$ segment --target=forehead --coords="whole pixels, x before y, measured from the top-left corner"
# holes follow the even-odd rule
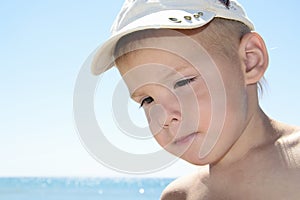
[[[170,83],[171,78],[174,81],[188,75],[195,72],[201,75],[210,76],[214,73],[218,73],[212,68],[218,68],[208,51],[194,38],[176,31],[169,30],[162,35],[149,35],[146,37],[138,35],[138,38],[126,38],[118,44],[117,48],[119,48],[118,52],[121,53],[116,60],[116,65],[124,79],[131,93],[137,88],[150,83],[157,83],[159,84]]]
[[[166,50],[161,49],[157,48],[158,49],[152,48],[145,48],[141,49],[135,50],[123,56],[122,57],[119,61],[117,65],[118,69],[120,70],[121,74],[122,75],[130,70],[143,66],[148,66],[147,68],[145,67],[141,68],[146,72],[151,72],[151,71],[156,69],[160,69],[161,72],[166,71],[168,67],[169,68],[174,71],[178,71],[179,72],[184,70],[189,67],[190,63],[183,57],[180,55],[175,54]],[[150,67],[155,65],[157,66],[166,66],[167,68],[160,68]]]
[[[140,31],[134,32],[124,36],[118,41],[115,47],[114,54],[115,60],[130,52],[141,49],[149,48],[156,49],[162,49],[166,50],[170,52],[174,51],[176,52],[185,46],[195,45],[199,45],[200,38],[195,39],[197,34],[201,32],[202,28],[196,31],[194,30],[185,30],[163,29],[147,29]],[[189,45],[182,45],[186,43],[189,43]],[[177,43],[180,42],[180,45]]]
[[[183,67],[187,66],[191,57],[201,57],[200,54],[206,55],[207,53],[205,49],[193,38],[176,30],[164,29],[160,29],[156,30],[147,30],[133,33],[128,35],[121,39],[116,46],[116,49],[114,54],[117,66],[122,74],[123,74],[131,68],[142,65],[147,64],[160,64],[169,66],[175,69],[175,70],[179,70]]]
[[[163,50],[155,49],[140,49],[132,52],[123,57],[118,63],[118,68],[131,93],[138,88],[148,84],[160,84],[165,86],[172,85],[174,80],[179,79],[192,73],[197,73],[197,70],[187,61],[179,56],[169,52]]]

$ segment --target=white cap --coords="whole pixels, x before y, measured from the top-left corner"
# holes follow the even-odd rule
[[[126,0],[112,27],[112,36],[102,45],[95,51],[91,65],[92,73],[96,75],[100,74],[109,69],[115,65],[114,58],[114,50],[119,39],[128,34],[136,31],[148,29],[160,29],[164,28],[171,29],[192,29],[200,27],[210,22],[213,18],[217,17],[239,21],[245,24],[253,31],[254,27],[252,23],[248,18],[242,6],[235,0]]]

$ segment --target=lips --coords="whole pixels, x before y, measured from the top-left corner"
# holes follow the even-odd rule
[[[190,134],[186,136],[185,136],[175,139],[174,144],[179,145],[187,144],[189,143],[196,137],[197,133],[196,132],[191,134]]]

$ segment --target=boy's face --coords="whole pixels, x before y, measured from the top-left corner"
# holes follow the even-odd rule
[[[189,55],[198,61],[192,62],[176,54],[157,48],[141,48],[127,54],[117,61],[118,68],[129,89],[130,94],[134,100],[142,106],[148,120],[150,129],[158,143],[169,152],[191,163],[202,165],[215,162],[221,159],[241,134],[247,122],[247,94],[242,71],[238,60],[230,58],[225,58],[219,54],[210,55],[214,62],[211,62],[210,57],[204,52],[195,51],[194,47],[179,45],[183,55]],[[157,40],[153,39],[153,46]]]

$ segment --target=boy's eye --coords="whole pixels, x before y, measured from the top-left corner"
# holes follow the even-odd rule
[[[196,77],[192,77],[194,78],[190,78],[182,80],[181,80],[175,83],[174,88],[175,89],[182,86],[186,85],[194,81],[195,79],[196,81]]]
[[[146,97],[148,98],[144,98],[141,103],[140,107],[142,107],[146,104],[149,104],[153,102],[155,100],[151,97]]]

